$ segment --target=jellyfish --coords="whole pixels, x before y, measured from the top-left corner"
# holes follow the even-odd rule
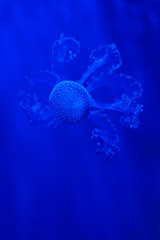
[[[91,120],[95,126],[91,135],[91,139],[94,140],[96,147],[96,151],[102,156],[109,159],[113,157],[116,152],[120,151],[118,131],[109,116],[109,111],[118,112],[119,123],[130,128],[137,128],[139,125],[139,115],[143,110],[143,105],[138,102],[139,98],[142,97],[143,89],[140,83],[133,78],[122,73],[116,73],[116,70],[121,66],[122,62],[120,54],[115,44],[106,45],[102,45],[92,51],[89,57],[90,64],[79,80],[63,79],[61,74],[64,64],[68,64],[76,58],[80,50],[80,44],[75,38],[67,37],[62,34],[59,39],[55,41],[52,48],[51,65],[51,70],[42,71],[38,73],[32,74],[26,78],[27,84],[27,89],[19,93],[18,98],[20,106],[27,114],[27,118],[30,124],[37,125],[51,125],[55,127],[60,124],[70,125],[77,124],[86,119]],[[120,90],[120,96],[110,103],[102,102],[95,99],[92,93],[97,88],[111,85]],[[45,103],[40,99],[35,90],[35,86],[41,83],[49,84],[52,89],[48,97],[47,103]]]

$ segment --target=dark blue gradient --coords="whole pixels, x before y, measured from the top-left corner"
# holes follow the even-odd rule
[[[73,240],[160,240],[160,115],[159,111],[160,99],[160,72],[159,68],[160,50],[159,44],[160,40],[160,4],[158,0],[133,1],[129,0],[81,0],[15,1],[0,0],[0,52],[1,56],[0,79],[0,201],[0,239],[31,240]],[[40,126],[36,127],[28,124],[25,114],[20,108],[16,97],[20,90],[26,88],[25,76],[50,68],[51,50],[54,41],[59,38],[61,33],[75,37],[81,44],[81,50],[78,57],[70,67],[62,69],[62,73],[64,77],[69,75],[73,79],[80,78],[88,65],[88,57],[91,51],[101,45],[115,43],[120,51],[123,64],[118,71],[134,77],[141,83],[144,89],[143,99],[144,111],[140,117],[140,125],[138,129],[134,130],[119,125],[120,144],[122,150],[112,161],[107,161],[96,155],[94,145],[91,141],[90,136],[93,125],[87,120],[77,125],[71,126],[62,125],[56,128]],[[115,97],[117,93],[112,86],[106,95],[105,89],[100,89],[95,94],[97,98],[107,101]],[[50,90],[42,87],[38,91],[45,102]],[[110,117],[117,119],[117,115],[113,113]]]

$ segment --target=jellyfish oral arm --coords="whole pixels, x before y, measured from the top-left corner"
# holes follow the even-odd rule
[[[79,84],[83,85],[91,74],[103,65],[104,63],[102,59],[100,59],[99,62],[96,63],[88,67],[88,69],[82,76],[78,82],[79,82]]]
[[[42,83],[48,84],[52,86],[53,88],[59,81],[60,83],[60,78],[57,74],[52,71],[53,72],[49,71],[41,71],[38,73],[34,73],[29,76],[26,76],[25,79],[27,80],[28,84],[31,88],[36,85]]]
[[[103,156],[108,158],[112,158],[116,152],[120,150],[119,145],[118,147],[119,141],[119,137],[117,132],[114,126],[111,121],[106,114],[103,113],[99,111],[92,111],[89,115],[90,120],[96,125],[96,127],[92,132],[92,137],[91,135],[92,140],[94,140],[96,144],[96,151]]]
[[[120,117],[120,122],[121,124],[131,128],[137,128],[139,125],[139,120],[138,120],[140,112],[144,111],[143,110],[143,106],[142,104],[138,104],[134,98],[127,95],[123,94],[121,98],[122,99],[118,99],[113,103],[103,103],[96,101],[93,99],[91,99],[91,105],[93,109],[98,109],[105,112],[108,110],[111,110],[120,112],[122,114]]]
[[[84,84],[88,78],[90,76],[99,68],[103,65],[106,65],[106,70],[108,74],[112,74],[116,69],[120,67],[122,63],[121,59],[120,54],[115,44],[110,44],[112,45],[102,45],[96,49],[94,49],[91,53],[89,57],[90,62],[92,62],[92,63],[88,68],[88,70],[84,73],[79,81],[79,84]]]
[[[117,73],[109,74],[105,72],[103,72],[98,76],[92,76],[92,77],[88,83],[86,88],[89,93],[93,91],[95,89],[99,87],[107,85],[107,86],[111,85],[114,86],[119,89],[124,93],[126,93],[131,96],[131,95],[137,98],[142,96],[143,90],[141,85],[138,81],[131,77],[121,73],[122,74],[115,74]]]
[[[122,110],[120,106],[121,105],[121,101],[119,101],[112,103],[105,103],[99,102],[93,99],[91,101],[91,105],[94,109],[95,108],[103,110],[111,110],[118,111],[122,112]]]

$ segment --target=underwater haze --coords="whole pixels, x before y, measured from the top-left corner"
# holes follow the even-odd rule
[[[160,1],[156,0],[59,0],[19,1],[0,0],[0,53],[1,57],[0,72],[0,240],[124,240],[160,240],[160,235],[160,75]]]

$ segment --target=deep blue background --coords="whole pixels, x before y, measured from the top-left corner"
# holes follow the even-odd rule
[[[23,240],[33,239],[76,240],[82,239],[93,240],[156,240],[160,238],[160,107],[160,0],[150,0],[105,0],[64,0],[14,1],[0,0],[0,7],[0,240],[6,240],[10,239]],[[135,130],[119,127],[120,141],[122,151],[111,161],[105,161],[95,154],[95,147],[90,138],[93,125],[87,120],[76,126],[59,126],[56,130],[52,127],[35,127],[28,124],[25,113],[19,107],[16,96],[19,91],[24,88],[24,76],[50,68],[51,46],[61,33],[74,37],[81,42],[81,52],[70,75],[71,79],[78,79],[87,67],[89,54],[91,50],[102,44],[116,43],[121,53],[123,64],[120,71],[133,76],[143,84],[144,90],[144,111],[140,117],[141,123],[139,128]]]

